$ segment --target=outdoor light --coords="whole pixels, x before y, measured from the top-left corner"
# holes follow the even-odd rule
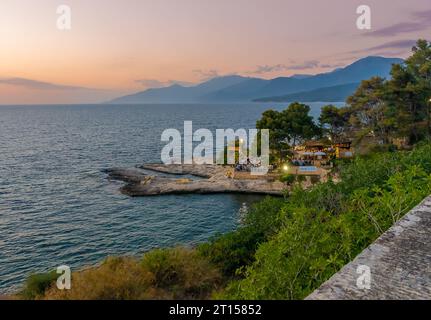
[[[244,141],[241,137],[241,139],[239,139],[239,143],[242,144],[244,143]]]
[[[284,171],[288,171],[288,169],[289,169],[287,165],[284,165],[283,168]]]

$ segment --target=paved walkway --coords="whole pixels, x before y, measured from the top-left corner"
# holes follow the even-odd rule
[[[309,300],[334,299],[342,300],[350,299],[431,299],[431,195],[398,222],[358,256],[308,297]]]

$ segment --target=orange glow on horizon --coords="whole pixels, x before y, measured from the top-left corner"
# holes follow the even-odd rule
[[[0,5],[0,104],[11,103],[39,103],[69,101],[102,101],[122,94],[145,90],[144,86],[135,80],[154,79],[163,83],[174,81],[198,83],[210,75],[239,74],[252,77],[271,78],[296,74],[314,74],[331,70],[368,54],[404,57],[409,52],[404,49],[389,52],[367,52],[352,54],[355,50],[370,48],[385,42],[408,38],[418,39],[422,34],[409,35],[405,34],[389,38],[364,37],[355,27],[357,1],[333,0],[329,6],[327,2],[283,0],[266,1],[262,0],[186,0],[182,1],[168,0],[152,1],[148,0],[102,1],[70,0],[66,2],[72,7],[72,29],[68,31],[59,31],[56,26],[58,1],[50,0],[31,1],[19,0],[2,0]],[[407,6],[403,0],[391,1],[390,6],[377,0],[369,0],[375,19],[373,24],[376,28],[407,19],[406,12],[425,10],[429,5],[427,0],[411,0]],[[1,79],[21,78],[61,85],[84,87],[97,90],[92,96],[80,93],[76,97],[69,93],[4,84]],[[315,64],[306,65],[310,61],[319,61]],[[423,38],[430,32],[424,29]]]

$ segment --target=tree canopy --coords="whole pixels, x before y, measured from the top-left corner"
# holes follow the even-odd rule
[[[294,146],[305,139],[309,139],[319,134],[319,128],[315,123],[312,116],[309,115],[310,107],[304,104],[295,102],[289,105],[288,108],[282,111],[269,110],[264,112],[261,119],[257,121],[256,125],[257,129],[270,129],[270,142],[271,148],[281,148],[286,145]]]
[[[333,105],[327,105],[321,108],[321,114],[319,118],[319,122],[323,132],[328,134],[332,141],[337,140],[341,136],[344,131],[345,127],[345,123],[347,122],[349,114],[345,108],[339,108]]]

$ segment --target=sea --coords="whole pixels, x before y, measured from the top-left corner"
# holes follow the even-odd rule
[[[180,245],[193,246],[205,241],[218,234],[226,233],[238,227],[241,210],[262,199],[258,196],[228,194],[216,195],[172,195],[152,197],[129,197],[119,193],[122,182],[109,180],[103,170],[114,167],[133,168],[146,162],[160,162],[161,151],[166,142],[161,142],[161,134],[165,129],[172,128],[183,131],[184,121],[192,121],[194,130],[201,128],[208,128],[215,134],[216,129],[239,128],[252,129],[263,112],[268,109],[281,110],[288,104],[234,104],[104,105],[46,105],[0,106],[0,294],[17,292],[30,274],[53,270],[62,265],[70,266],[72,271],[99,263],[108,256],[128,255],[139,256],[151,249]],[[317,118],[321,107],[328,103],[310,103],[311,114]]]

